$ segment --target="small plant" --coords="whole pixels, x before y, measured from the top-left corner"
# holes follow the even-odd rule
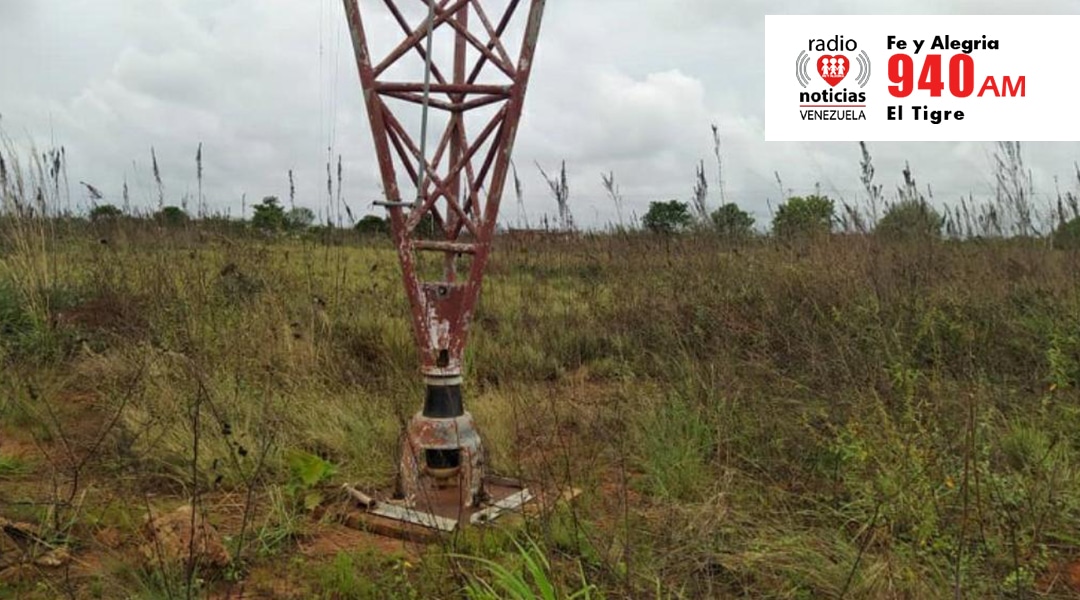
[[[561,164],[559,173],[554,177],[550,177],[537,162],[537,167],[552,193],[557,203],[560,227],[564,231],[569,231],[574,229],[574,221],[568,204],[569,194],[569,188],[565,160]]]
[[[360,598],[375,597],[378,592],[378,587],[376,582],[364,576],[363,567],[373,558],[369,556],[360,557],[352,553],[343,552],[336,555],[331,564],[320,568],[317,572],[318,585],[325,597],[342,598]]]
[[[1051,337],[1050,346],[1046,352],[1046,357],[1049,368],[1049,380],[1054,389],[1059,389],[1063,390],[1071,387],[1075,387],[1080,380],[1080,335],[1074,334],[1057,333]]]
[[[32,471],[31,466],[24,460],[20,457],[0,454],[0,479],[7,477],[14,477],[24,475]]]
[[[476,563],[487,572],[483,575],[472,573],[466,591],[467,596],[473,600],[556,600],[562,598],[569,600],[592,598],[597,588],[588,582],[579,563],[581,583],[577,590],[568,594],[561,594],[552,576],[552,568],[542,548],[531,538],[525,546],[515,541],[517,553],[514,558],[520,561],[522,566],[520,570],[512,570],[497,562],[485,558],[456,554],[450,555],[454,558]]]
[[[331,463],[315,455],[301,451],[292,451],[287,454],[286,460],[289,471],[289,477],[287,489],[289,495],[297,505],[308,511],[313,510],[319,506],[324,499],[323,493],[316,488],[331,479],[336,473],[336,467]]]
[[[1002,583],[1002,591],[1007,597],[1014,598],[1021,598],[1034,587],[1035,582],[1035,578],[1031,571],[1025,567],[1018,567],[1007,575]]]
[[[319,597],[336,599],[341,598],[386,598],[415,599],[427,597],[417,590],[409,579],[410,569],[417,568],[401,555],[386,555],[377,551],[368,549],[355,551],[339,552],[330,563],[315,566],[312,572]]]
[[[256,552],[260,557],[275,556],[293,540],[301,528],[301,517],[296,515],[287,492],[279,486],[274,486],[268,489],[268,512],[265,519],[255,531]]]
[[[709,219],[709,213],[707,205],[708,187],[708,181],[705,174],[704,161],[701,161],[695,171],[695,183],[692,192],[692,203],[696,218],[702,223],[707,223]]]
[[[707,491],[711,475],[708,464],[712,448],[712,430],[699,411],[684,399],[676,396],[658,406],[656,413],[649,415],[648,420],[641,428],[643,433],[640,442],[642,467],[645,473],[644,481],[649,492],[659,498],[678,501],[696,501]]]
[[[623,198],[615,179],[614,171],[609,173],[601,175],[603,186],[608,195],[612,200],[616,209],[619,228],[625,227],[622,210],[623,204]],[[516,184],[520,183],[515,181]]]

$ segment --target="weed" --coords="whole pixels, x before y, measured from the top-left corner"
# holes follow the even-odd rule
[[[372,551],[357,550],[337,553],[330,563],[316,567],[313,574],[312,586],[320,598],[332,599],[344,598],[355,599],[371,599],[418,600],[424,597],[419,590],[414,587],[410,579],[410,571],[416,568],[406,558],[382,556]]]
[[[671,501],[691,501],[700,500],[703,494],[709,493],[710,481],[713,477],[709,465],[714,445],[713,432],[704,416],[680,396],[676,396],[657,404],[654,411],[642,413],[643,423],[639,424],[640,438],[636,446],[639,450],[647,491],[659,499]]]
[[[262,524],[256,529],[255,534],[257,545],[256,552],[262,557],[276,556],[291,544],[302,529],[303,519],[296,513],[290,497],[280,486],[273,486],[268,491],[268,500],[269,508]]]
[[[34,466],[21,457],[0,454],[0,479],[23,476],[31,472]]]
[[[287,453],[286,460],[289,470],[289,478],[286,488],[287,492],[299,506],[308,511],[313,510],[321,504],[324,499],[322,492],[315,488],[331,479],[336,474],[336,468],[330,463],[317,456],[306,452],[294,450]]]
[[[474,563],[483,570],[484,574],[473,573],[466,589],[468,597],[475,600],[494,600],[501,599],[528,600],[587,599],[599,596],[595,587],[586,580],[584,573],[579,564],[580,584],[576,590],[566,593],[561,592],[553,578],[551,565],[541,547],[535,541],[529,540],[525,544],[515,543],[517,551],[515,558],[521,565],[520,569],[514,570],[506,567],[498,562],[484,558],[457,554],[452,556],[457,559]]]

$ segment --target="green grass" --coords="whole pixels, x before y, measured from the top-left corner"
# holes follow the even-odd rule
[[[587,600],[598,596],[595,586],[589,583],[582,570],[582,580],[574,591],[561,592],[551,575],[552,567],[544,550],[534,540],[528,540],[524,545],[515,541],[516,554],[515,558],[521,565],[516,569],[505,566],[499,562],[477,556],[457,555],[451,556],[477,567],[470,573],[465,595],[472,600],[532,600],[557,600],[563,598],[567,600]]]
[[[10,477],[15,477],[25,475],[32,471],[33,465],[27,461],[20,457],[0,454],[0,479]]]

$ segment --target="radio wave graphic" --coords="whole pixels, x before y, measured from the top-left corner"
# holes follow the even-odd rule
[[[796,77],[803,88],[807,87],[811,81],[806,68],[810,60],[809,56],[806,51],[801,51],[796,61]]]
[[[857,81],[861,87],[865,87],[869,80],[871,72],[871,67],[868,55],[866,54],[865,50],[859,52],[860,53],[857,58],[857,62],[860,67],[860,72]]]

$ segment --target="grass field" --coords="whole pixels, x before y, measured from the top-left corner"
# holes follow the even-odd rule
[[[900,598],[1071,597],[1080,591],[1080,256],[1030,239],[888,243],[870,236],[837,235],[785,244],[766,239],[727,243],[713,235],[594,234],[529,244],[499,239],[470,339],[465,392],[498,471],[561,489],[579,487],[583,496],[532,519],[425,547],[390,542],[349,529],[332,518],[342,482],[384,488],[392,478],[400,428],[422,399],[399,270],[388,239],[352,235],[264,237],[208,223],[169,228],[126,218],[95,222],[10,216],[0,219],[0,521],[0,598],[348,598],[565,597],[648,598]],[[225,566],[170,564],[144,542],[144,520],[189,503],[222,533],[232,563]],[[520,596],[498,586],[517,582],[533,590]]]

